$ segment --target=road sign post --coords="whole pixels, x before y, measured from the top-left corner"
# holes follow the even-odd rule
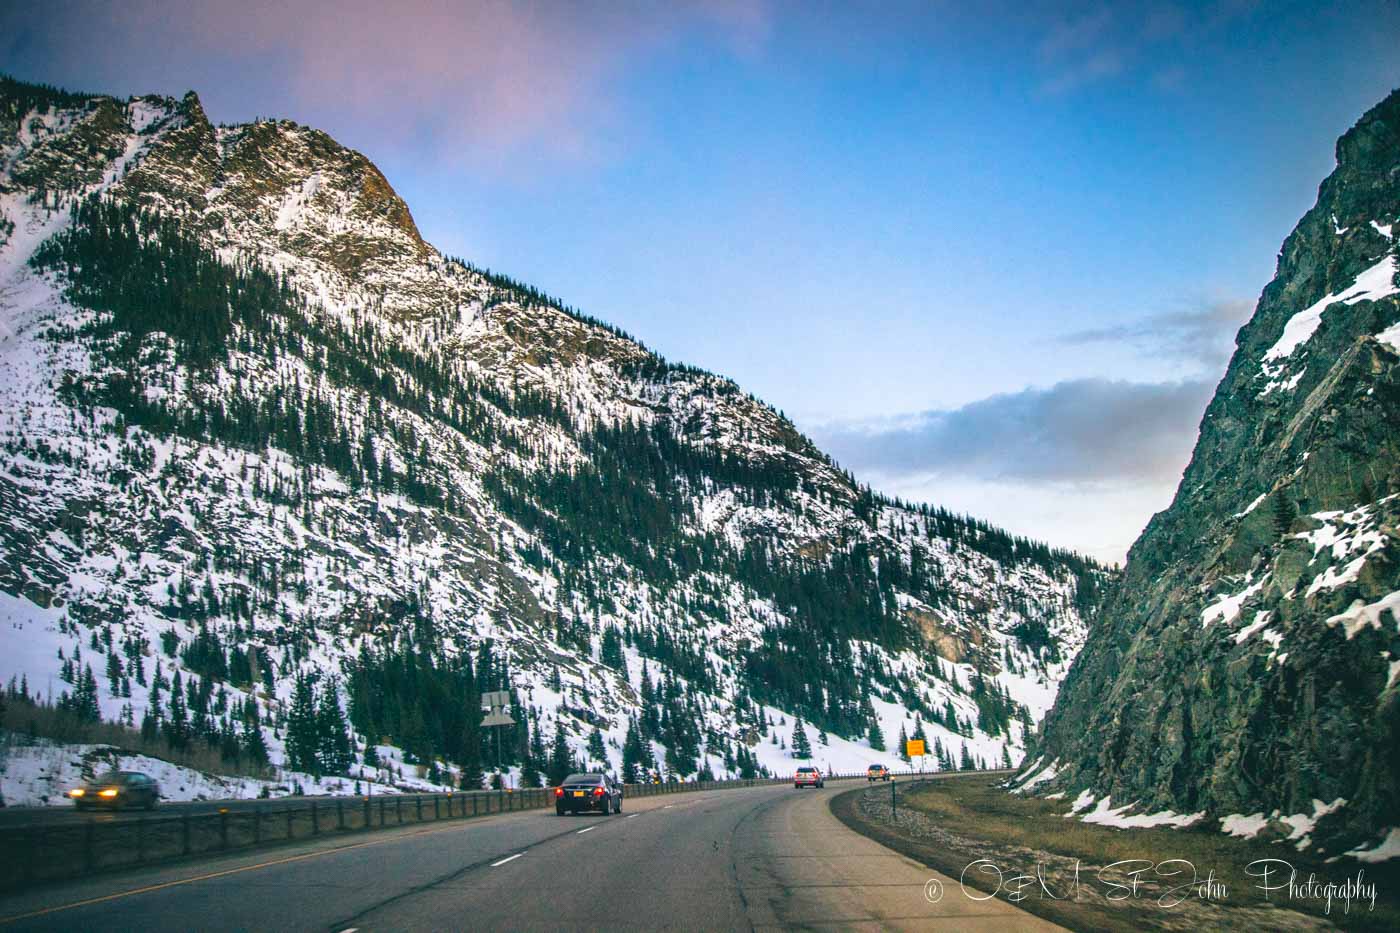
[[[515,720],[509,715],[510,697],[509,691],[488,691],[481,694],[481,709],[487,713],[481,723],[482,728],[495,728],[496,747],[495,766],[499,773],[501,751],[500,728],[515,725]]]

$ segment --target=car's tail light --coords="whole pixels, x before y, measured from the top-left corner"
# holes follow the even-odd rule
[[[605,791],[604,787],[597,787],[594,791],[594,796],[600,796],[604,795]]]
[[[563,797],[563,788],[561,787],[555,788],[554,793],[556,797]]]

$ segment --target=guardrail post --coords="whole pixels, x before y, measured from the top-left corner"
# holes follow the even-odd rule
[[[474,817],[478,815],[478,795],[474,793],[472,796],[472,816]]]
[[[262,832],[261,828],[263,807],[257,804],[254,809],[254,844],[257,845],[261,844]]]
[[[381,827],[385,825],[386,819],[386,803],[385,798],[381,797],[379,807],[379,824]]]
[[[316,802],[312,801],[310,804],[310,810],[312,822],[312,835],[318,835],[319,833],[318,807]]]
[[[403,821],[402,810],[402,796],[395,797],[396,823],[401,825]]]
[[[221,808],[219,813],[221,848],[226,850],[229,846],[228,835],[228,820],[229,812],[227,808]]]
[[[422,796],[415,796],[416,814],[416,822],[422,822]]]
[[[290,841],[294,836],[294,810],[290,806],[286,809],[287,823],[287,837]]]
[[[441,819],[440,808],[440,804],[441,798],[435,795],[433,799],[434,818],[435,822]]]
[[[370,798],[366,796],[363,802],[363,827],[367,832],[372,826],[372,815]]]
[[[345,819],[343,805],[343,800],[337,799],[336,803],[337,813],[337,820],[338,828],[341,832],[345,830]]]

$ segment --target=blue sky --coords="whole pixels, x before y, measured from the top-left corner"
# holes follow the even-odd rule
[[[58,1],[0,12],[0,65],[21,78],[118,93],[198,91],[216,121],[276,114],[321,127],[375,159],[410,205],[426,237],[446,251],[523,279],[628,330],[665,355],[722,372],[780,408],[877,488],[973,512],[1025,533],[1117,560],[1153,511],[1167,505],[1237,328],[1271,275],[1277,250],[1333,165],[1334,139],[1400,81],[1400,7],[1393,3],[1029,4],[801,4],[733,2],[568,4],[329,3],[184,6],[145,0],[119,5]]]

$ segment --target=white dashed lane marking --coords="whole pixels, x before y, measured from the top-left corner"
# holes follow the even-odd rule
[[[490,867],[499,867],[521,857],[526,853],[521,852],[492,863]]]

